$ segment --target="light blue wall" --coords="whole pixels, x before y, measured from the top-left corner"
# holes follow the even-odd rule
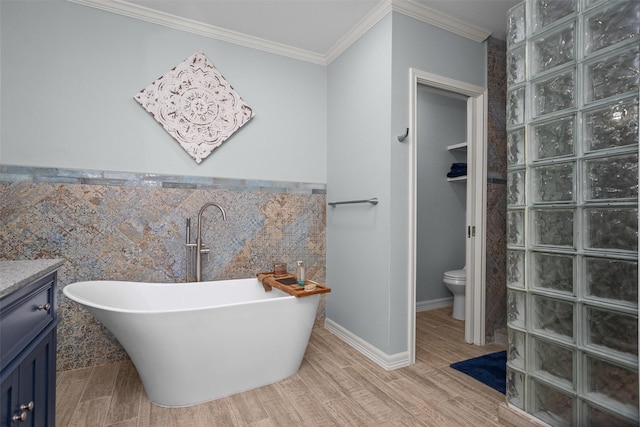
[[[390,347],[394,353],[407,349],[407,326],[408,240],[409,172],[408,174],[410,140],[400,144],[394,136],[404,131],[408,125],[409,93],[409,69],[413,68],[480,86],[485,86],[486,78],[486,44],[476,42],[421,22],[401,14],[393,13],[393,37],[391,123],[392,134],[390,138],[391,152],[390,164],[391,170],[391,191],[393,208],[391,212],[391,239],[390,262],[393,279],[390,283],[391,330],[390,334],[391,340]]]
[[[381,201],[376,207],[368,204],[348,205],[327,208],[327,282],[331,284],[332,293],[327,302],[327,318],[386,353],[389,351],[389,221],[390,201],[389,186],[390,180],[388,136],[390,132],[391,72],[391,15],[387,15],[344,53],[328,66],[328,132],[327,155],[327,200],[349,200],[376,197]]]
[[[339,206],[327,210],[327,279],[334,290],[327,304],[327,318],[390,356],[407,350],[408,262],[409,142],[399,143],[396,136],[407,128],[409,116],[409,71],[411,67],[481,86],[485,85],[486,73],[485,46],[397,13],[389,14],[328,67],[327,200],[343,200],[379,197],[380,203],[374,207],[367,205]]]
[[[305,182],[326,182],[326,67],[263,52],[172,29],[61,0],[27,1],[2,0],[0,4],[1,74],[1,106],[0,163],[17,165],[123,171]],[[136,93],[197,50],[201,50],[254,110],[255,117],[198,166],[178,144],[133,98]]]
[[[417,143],[417,213],[416,266],[416,302],[424,302],[453,296],[442,281],[444,271],[460,269],[465,265],[466,181],[448,182],[446,176],[453,162],[466,162],[466,151],[447,150],[447,146],[466,141],[466,127],[467,113],[466,98],[449,96],[443,92],[420,86],[417,99],[418,134]]]

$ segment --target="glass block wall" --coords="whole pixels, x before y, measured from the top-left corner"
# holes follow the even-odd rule
[[[638,425],[638,108],[640,69],[640,1],[572,0],[528,0],[509,10],[507,42],[507,111],[508,159],[507,266],[508,331],[507,402],[554,426],[601,426]]]

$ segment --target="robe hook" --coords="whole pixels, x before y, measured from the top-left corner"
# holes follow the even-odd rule
[[[403,142],[407,137],[409,132],[409,128],[407,128],[405,134],[403,135],[398,135],[397,138],[399,142]]]

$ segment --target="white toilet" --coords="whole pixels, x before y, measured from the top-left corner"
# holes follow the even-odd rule
[[[445,271],[443,280],[447,287],[454,295],[452,318],[459,320],[465,320],[465,300],[466,278],[466,268],[459,270]]]

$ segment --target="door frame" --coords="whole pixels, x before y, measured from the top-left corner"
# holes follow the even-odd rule
[[[408,302],[408,323],[409,363],[415,363],[416,320],[416,286],[417,176],[417,101],[419,85],[432,87],[467,96],[467,157],[468,169],[467,192],[467,228],[469,232],[466,245],[467,275],[465,318],[465,342],[477,345],[485,345],[485,308],[486,280],[485,224],[487,179],[486,166],[486,142],[487,92],[485,88],[412,68],[410,68],[409,125],[409,213]],[[475,236],[470,232],[475,227]]]

